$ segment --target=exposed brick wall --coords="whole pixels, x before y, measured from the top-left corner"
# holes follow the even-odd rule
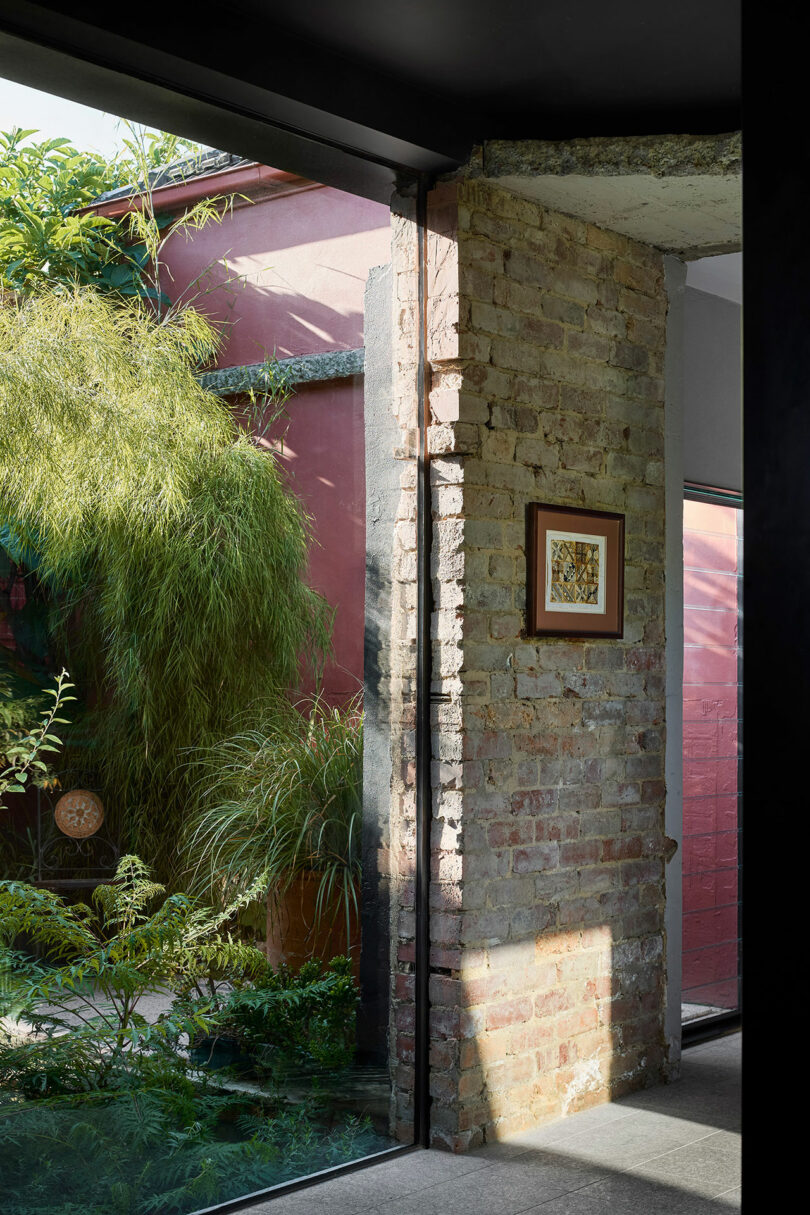
[[[434,1143],[458,1149],[575,1110],[663,1076],[664,927],[664,629],[663,364],[666,308],[662,259],[658,251],[530,203],[479,179],[443,187],[434,194],[430,215],[427,355],[430,367],[433,510],[434,689],[446,699],[434,707],[431,1026],[432,1135]],[[626,516],[625,635],[622,641],[525,638],[525,507],[532,500],[624,512]],[[393,1015],[403,1034],[411,1007],[412,924],[406,909],[399,919]],[[413,335],[407,248],[398,252],[402,270],[400,362],[406,368]],[[410,1073],[399,1068],[398,1113],[407,1120]],[[407,632],[408,605],[403,598],[394,636]]]

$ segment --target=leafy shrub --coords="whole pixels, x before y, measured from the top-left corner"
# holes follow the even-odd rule
[[[206,1029],[206,1004],[198,1004],[186,1019],[170,1012],[149,1023],[137,1007],[146,994],[224,979],[237,983],[267,966],[259,951],[235,939],[225,926],[237,908],[218,913],[197,906],[184,894],[165,896],[164,888],[152,881],[148,868],[135,856],[126,856],[120,860],[114,881],[94,890],[95,910],[81,903],[70,905],[54,893],[19,882],[0,881],[0,929],[4,944],[0,957],[6,968],[5,992],[0,997],[0,1018],[14,1007],[16,1018],[30,1023],[37,1037],[20,1039],[11,1028],[0,1028],[0,1084],[31,1096],[95,1091],[119,1087],[135,1079],[176,1078],[176,1046],[182,1034]],[[47,953],[48,961],[32,958],[9,947],[22,934]]]
[[[6,1024],[0,1037],[0,1185],[5,1215],[180,1215],[389,1147],[367,1118],[345,1117],[331,1125],[317,1093],[295,1107],[273,1093],[248,1097],[193,1069],[181,1048],[183,1040],[235,1026],[247,1045],[270,1044],[274,1074],[302,1065],[340,1069],[352,1060],[357,989],[347,959],[336,959],[326,968],[313,963],[296,974],[271,971],[261,953],[232,938],[226,926],[236,907],[220,912],[198,907],[184,895],[167,896],[137,857],[124,857],[113,882],[95,891],[95,907],[69,905],[52,893],[14,882],[0,882],[0,910],[6,945],[0,957],[9,967],[0,997],[0,1014],[29,1021],[33,1036]],[[142,997],[157,990],[180,994],[153,1023],[138,1011]],[[50,962],[37,961],[12,950],[7,943],[22,931],[49,953]]]
[[[247,1048],[257,1054],[261,1062],[278,1075],[290,1070],[325,1069],[333,1072],[351,1065],[355,1049],[355,1024],[359,990],[352,974],[351,961],[345,957],[336,957],[325,966],[317,961],[308,962],[296,972],[284,967],[260,977],[230,995],[223,1009],[224,1018]]]
[[[0,765],[0,810],[6,793],[24,792],[27,780],[32,777],[32,784],[43,783],[49,776],[48,764],[41,758],[43,754],[57,752],[62,742],[52,731],[54,723],[68,724],[65,718],[56,717],[63,705],[74,699],[66,693],[72,686],[64,669],[57,678],[54,688],[45,689],[44,694],[54,697],[53,705],[40,710],[41,722],[32,725],[29,714],[34,712],[38,698],[29,696],[15,701],[9,684],[0,668]]]
[[[0,290],[27,291],[44,285],[58,289],[91,284],[102,290],[132,295],[146,295],[149,286],[143,282],[144,253],[143,242],[132,242],[131,225],[81,210],[105,191],[126,185],[180,153],[195,153],[198,146],[167,133],[142,135],[130,125],[131,138],[124,141],[125,152],[109,160],[98,154],[77,150],[66,137],[35,141],[36,130],[15,128],[0,134]]]

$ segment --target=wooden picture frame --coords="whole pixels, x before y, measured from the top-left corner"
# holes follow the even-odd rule
[[[541,503],[530,503],[527,508],[527,603],[526,634],[532,636],[569,636],[623,638],[625,516],[621,514]]]

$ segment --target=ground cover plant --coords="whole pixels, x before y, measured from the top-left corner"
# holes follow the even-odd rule
[[[253,1073],[276,1082],[307,1077],[329,1084],[340,1083],[340,1074],[354,1062],[356,1013],[360,993],[352,974],[352,964],[348,957],[338,956],[325,963],[314,959],[295,970],[283,964],[277,971],[268,966],[253,976],[251,982],[217,993],[198,991],[197,1000],[178,999],[176,1007],[192,1013],[200,1006],[216,1022],[214,1037],[208,1037],[196,1057],[203,1059],[221,1037],[237,1046]]]
[[[228,1088],[221,1073],[197,1069],[184,1048],[201,1034],[216,1035],[238,1024],[246,1043],[266,1043],[297,1066],[308,1061],[344,1070],[352,1059],[357,991],[345,958],[295,974],[272,974],[259,951],[239,940],[232,931],[235,906],[218,913],[181,894],[168,895],[136,857],[124,857],[113,882],[97,888],[92,906],[70,905],[52,893],[18,882],[0,882],[0,907],[7,978],[0,1001],[0,1167],[4,1211],[12,1215],[178,1215],[375,1151],[388,1145],[367,1120],[351,1115],[332,1120],[316,1091],[294,1105],[272,1084],[248,1093]],[[160,990],[174,997],[157,1016],[146,1017],[139,1008]],[[45,956],[35,957],[10,947],[21,931]]]
[[[4,1215],[184,1215],[389,1148],[391,1142],[376,1133],[368,1120],[350,1116],[332,1128],[320,1122],[317,1110],[302,1106],[269,1114],[262,1104],[219,1092],[199,1093],[191,1100],[173,1092],[153,1090],[91,1100],[66,1100],[33,1104],[21,1110],[0,1098],[0,1174]]]
[[[8,974],[15,980],[13,994],[19,1017],[33,1025],[36,1037],[19,1042],[6,1033],[0,1056],[4,1082],[23,1094],[48,1096],[71,1091],[95,1091],[118,1087],[167,1062],[162,1043],[174,1049],[181,1033],[207,1029],[205,1002],[177,1018],[170,1013],[150,1022],[138,1009],[146,994],[170,993],[203,980],[241,984],[267,967],[262,954],[229,931],[239,903],[216,913],[181,894],[168,895],[136,855],[121,858],[113,882],[95,887],[92,906],[69,903],[51,891],[21,882],[0,882],[0,913],[4,960]],[[40,952],[33,957],[12,947],[21,936]]]

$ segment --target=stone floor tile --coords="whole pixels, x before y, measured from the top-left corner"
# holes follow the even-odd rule
[[[628,1169],[645,1161],[697,1141],[716,1132],[713,1128],[655,1113],[636,1116],[605,1126],[587,1134],[559,1142],[555,1145],[558,1151],[565,1151],[573,1158],[600,1165],[613,1171]]]
[[[644,1215],[727,1215],[740,1206],[739,1170],[739,1035],[685,1051],[682,1080],[638,1093],[459,1156],[437,1151],[416,1151],[244,1210],[246,1215]]]
[[[325,1181],[309,1189],[310,1211],[315,1215],[322,1211],[328,1211],[330,1215],[354,1215],[384,1203],[439,1184],[455,1184],[457,1180],[486,1167],[485,1161],[474,1157],[435,1151],[416,1151],[406,1155]]]
[[[741,1208],[742,1193],[740,1186],[724,1192],[716,1196],[715,1201],[723,1205],[729,1210],[737,1210]]]
[[[624,1173],[617,1173],[611,1177],[548,1202],[540,1202],[520,1215],[729,1215],[730,1208],[716,1200]]]
[[[708,1137],[645,1161],[629,1170],[630,1174],[676,1186],[680,1189],[709,1198],[714,1197],[740,1184],[741,1162],[740,1140],[738,1136],[722,1132],[716,1132]]]
[[[592,1108],[567,1118],[516,1134],[503,1142],[518,1145],[536,1146],[555,1143],[613,1124],[632,1115],[634,1111],[615,1103],[606,1102]]]
[[[517,1215],[536,1203],[540,1197],[546,1200],[590,1183],[603,1175],[601,1171],[585,1164],[558,1158],[552,1154],[544,1154],[542,1160],[534,1156],[529,1163],[524,1156],[518,1160],[488,1166],[453,1183],[444,1183],[389,1201],[384,1209],[392,1215]]]
[[[312,1202],[310,1190],[306,1189],[290,1194],[280,1195],[272,1199],[265,1200],[246,1209],[246,1215],[313,1215],[314,1207]]]

